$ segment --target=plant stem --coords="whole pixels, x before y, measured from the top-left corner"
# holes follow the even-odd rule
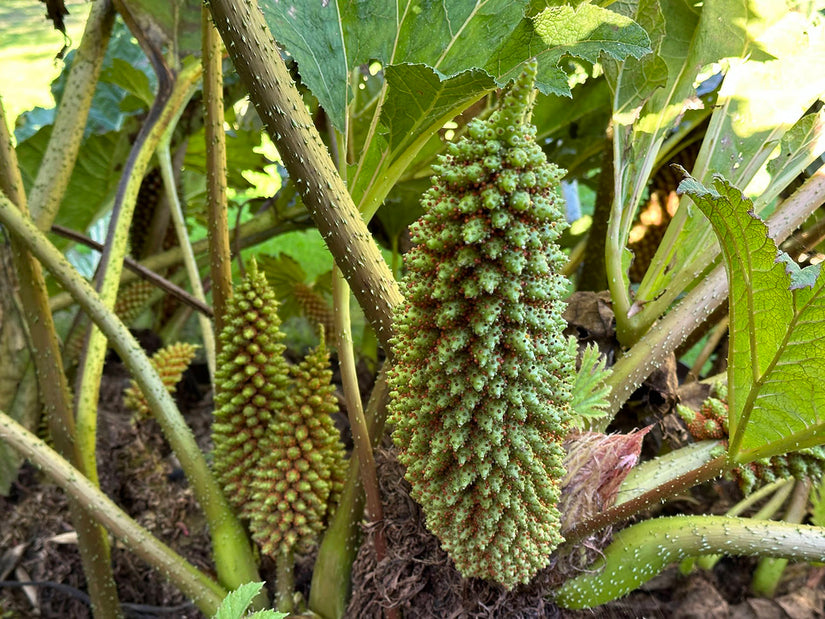
[[[145,267],[127,255],[124,259],[124,265],[127,269],[178,300],[182,303],[211,318],[214,314],[212,307],[199,300],[170,280]],[[56,224],[51,227],[51,232],[83,244],[99,252],[103,252],[104,246],[97,242],[77,232]],[[56,296],[49,302],[53,312],[65,307],[55,302]],[[121,288],[124,284],[125,277],[121,277]],[[66,294],[71,302],[71,295]]]
[[[754,493],[728,511],[725,515],[729,517],[740,516],[752,502],[750,500],[753,495],[759,494],[763,498],[770,495],[770,500],[759,510],[750,517],[755,520],[766,520],[771,519],[784,503],[793,489],[793,481],[788,479],[783,479],[760,489],[760,491]],[[708,571],[712,570],[722,555],[704,555],[696,559],[697,566]],[[768,487],[771,491],[765,491]]]
[[[229,506],[212,475],[190,429],[139,344],[128,330],[100,299],[96,293],[30,220],[21,216],[8,200],[0,194],[0,221],[9,228],[52,273],[64,288],[68,290],[106,336],[133,375],[183,468],[208,521],[212,538],[215,564],[222,583],[233,590],[242,584],[260,580],[246,533]]]
[[[726,299],[728,288],[724,267],[719,265],[683,299],[681,303],[668,313],[641,338],[635,344],[628,352],[617,361],[605,382],[611,388],[608,413],[615,415],[627,399],[657,367],[661,366],[667,356],[671,353]]]
[[[377,525],[375,540],[375,548],[378,562],[385,557],[386,547],[382,528],[383,516],[374,457],[368,428],[362,407],[352,341],[349,305],[349,288],[340,270],[337,266],[333,268],[333,299],[335,311],[335,322],[339,363],[345,400],[356,454],[358,459],[366,496],[367,517],[372,523]]]
[[[204,69],[203,86],[207,183],[207,236],[209,249],[213,304],[215,311],[215,333],[221,333],[226,302],[232,293],[231,260],[227,207],[226,176],[226,144],[224,126],[223,76],[222,67],[222,47],[220,37],[213,23],[208,8],[204,6],[202,12],[202,61]],[[216,341],[217,353],[220,349],[220,341]]]
[[[100,0],[92,4],[81,41],[68,74],[60,105],[57,111],[52,132],[29,195],[29,207],[41,230],[48,230],[56,216],[73,171],[82,141],[90,108],[115,18],[112,0]]]
[[[51,434],[58,450],[67,458],[76,463],[84,474],[84,457],[76,438],[76,431],[67,379],[62,368],[61,354],[52,316],[49,307],[48,293],[40,264],[20,239],[13,235],[11,245],[20,294],[31,340],[29,344],[37,372],[38,383]],[[70,517],[77,532],[82,563],[93,610],[99,617],[122,617],[110,561],[110,547],[104,531],[81,507],[76,500],[69,499]],[[33,222],[27,217],[28,211],[20,171],[7,126],[4,108],[0,100],[0,196],[14,213],[34,228]],[[18,211],[5,195],[18,204]]]
[[[309,212],[382,344],[386,347],[392,334],[392,309],[403,299],[399,288],[327,151],[292,80],[257,3],[228,0],[213,0],[210,5],[215,23],[225,42],[229,53],[271,138],[276,145],[290,176],[294,179]]]
[[[644,521],[619,531],[600,559],[585,573],[568,581],[557,590],[555,596],[556,603],[564,608],[577,609],[593,607],[625,595],[665,569],[670,563],[692,556],[714,553],[733,555],[782,557],[800,560],[825,561],[825,528],[781,522],[754,521],[746,518],[731,518],[723,516],[673,516]]]
[[[294,557],[293,552],[290,548],[279,553],[276,562],[277,605],[277,610],[281,612],[292,613],[294,606],[293,600],[294,586]]]
[[[159,87],[159,94],[129,156],[118,186],[105,248],[99,264],[96,282],[100,296],[107,307],[113,308],[116,298],[128,243],[128,233],[139,188],[149,161],[168,126],[174,123],[182,107],[188,99],[192,88],[200,76],[200,65],[193,64],[178,75],[175,83],[168,86],[169,91],[165,96],[166,89]],[[92,481],[97,482],[95,454],[99,389],[107,345],[106,338],[93,325],[77,375],[77,439],[82,456],[86,461],[85,469]]]
[[[0,411],[0,439],[6,441],[43,471],[70,496],[76,505],[82,505],[84,512],[107,528],[133,552],[144,560],[193,600],[207,616],[213,615],[227,591],[213,580],[201,572],[139,525],[76,469],[52,450],[41,440]],[[99,615],[95,609],[95,617],[118,617],[120,612],[117,606],[117,614]]]
[[[671,452],[640,464],[632,468],[621,485],[615,505],[621,504],[639,497],[646,493],[666,484],[671,483],[678,478],[691,472],[707,464],[720,455],[724,454],[724,447],[721,441],[708,440],[690,444]]]
[[[766,597],[774,597],[783,573],[788,562],[788,558],[782,557],[763,557],[759,562],[752,578],[751,585],[752,590],[758,595]],[[805,518],[812,484],[810,478],[796,481],[793,489],[793,493],[783,520],[788,523],[800,523]]]
[[[240,240],[239,249],[243,249],[266,240],[278,234],[294,230],[306,229],[305,225],[298,224],[286,219],[278,219],[273,212],[267,211],[240,226],[236,233]],[[122,274],[120,284],[122,286],[135,280],[139,276],[152,281],[163,287],[155,272],[182,263],[182,248],[175,247],[148,257],[138,263],[127,257],[123,261],[129,270]],[[53,312],[69,307],[74,301],[70,293],[64,292],[53,296],[49,302]],[[204,255],[208,249],[208,239],[203,239],[192,244],[193,251],[198,255]],[[188,305],[193,305],[193,298],[186,292],[179,298]],[[198,307],[199,311],[213,312],[211,308]],[[97,244],[96,249],[103,249],[102,245]],[[137,274],[140,269],[141,275]]]
[[[725,468],[725,456],[719,456],[697,468],[659,485],[643,493],[592,516],[569,531],[565,536],[565,545],[574,544],[597,531],[606,527],[623,521],[641,511],[660,503],[664,500],[698,484],[711,480],[722,474]]]
[[[170,124],[159,145],[156,153],[164,185],[166,196],[179,245],[183,252],[183,260],[193,294],[201,303],[206,303],[206,299],[194,253],[191,245],[175,182],[169,143],[176,122]],[[213,383],[215,371],[215,361],[216,347],[214,333],[211,320],[199,312],[198,317],[210,379]]]

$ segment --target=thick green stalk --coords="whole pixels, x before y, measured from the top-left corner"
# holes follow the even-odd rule
[[[150,160],[168,127],[177,119],[181,109],[189,99],[192,87],[200,76],[200,64],[193,64],[181,71],[167,99],[156,101],[157,114],[150,113],[149,125],[144,127],[130,154],[118,188],[107,238],[107,245],[100,262],[97,278],[100,297],[109,309],[114,306],[118,290],[128,243],[128,233],[140,184]],[[77,440],[91,480],[97,483],[95,452],[97,432],[97,412],[99,397],[99,389],[107,345],[106,339],[97,328],[92,327],[82,363],[78,370],[77,405]]]
[[[769,495],[771,499],[749,518],[756,520],[771,520],[785,502],[793,489],[794,483],[792,479],[783,479],[762,488],[736,505],[724,515],[728,517],[734,517],[739,516],[746,511],[748,504],[753,505],[750,499],[755,495],[761,495],[762,500]],[[704,555],[695,560],[696,565],[700,568],[708,571],[712,570],[722,555]],[[762,492],[772,487],[772,492]]]
[[[713,479],[721,475],[725,469],[725,456],[719,456],[696,468],[660,484],[653,488],[595,514],[575,526],[565,534],[565,545],[569,546],[608,526],[619,523],[644,510],[660,504],[665,500],[678,494],[696,485]]]
[[[673,309],[647,331],[625,355],[621,357],[611,369],[611,373],[605,382],[611,388],[608,412],[614,416],[628,398],[656,368],[660,367],[666,358],[727,298],[728,286],[723,265],[719,265]]]
[[[92,4],[83,35],[71,66],[48,144],[29,195],[29,207],[40,228],[45,231],[50,227],[56,216],[73,171],[83,137],[88,115],[114,21],[115,13],[111,0],[99,0]]]
[[[121,357],[145,395],[152,411],[180,462],[208,521],[212,538],[215,564],[222,583],[233,590],[242,584],[260,580],[246,533],[232,511],[214,479],[192,433],[141,347],[129,331],[100,299],[96,293],[31,221],[22,216],[5,197],[0,196],[0,221],[9,228],[52,273],[64,288],[69,291],[103,333]]]
[[[633,178],[628,178],[633,169],[629,166],[622,168],[619,162],[626,161],[622,151],[631,141],[621,137],[633,132],[625,125],[615,124],[614,129],[613,149],[614,171],[613,199],[605,242],[605,266],[608,285],[611,295],[616,323],[616,331],[619,341],[626,345],[632,344],[639,338],[631,319],[631,303],[627,278],[627,242],[635,213],[643,190],[655,163],[655,155],[659,152],[664,136],[660,136],[651,145],[645,158],[640,162]],[[625,189],[629,182],[634,187],[629,197]],[[643,182],[633,182],[642,178]]]
[[[294,558],[293,551],[291,549],[283,551],[279,554],[276,561],[277,607],[277,611],[291,613],[294,607],[293,599],[294,589]]]
[[[194,601],[205,615],[211,616],[227,593],[219,584],[204,574],[138,524],[75,468],[51,449],[41,440],[0,411],[0,439],[7,442],[43,471],[70,496],[74,503],[82,506],[85,513],[108,529],[133,552],[153,567]],[[95,613],[96,617],[113,617],[119,615]]]
[[[204,69],[203,82],[207,183],[207,235],[209,250],[213,305],[215,312],[215,332],[220,333],[223,327],[226,300],[232,295],[231,258],[227,209],[227,183],[226,144],[224,128],[223,76],[222,67],[222,47],[220,37],[213,23],[208,8],[204,6],[202,14],[202,62]],[[220,344],[218,340],[217,345],[219,352]]]
[[[724,448],[721,442],[708,440],[690,444],[659,457],[642,463],[632,468],[622,483],[617,498],[615,505],[619,505],[636,498],[659,487],[672,482],[683,475],[687,475],[705,465],[724,453]]]
[[[556,591],[555,600],[558,605],[572,609],[588,608],[600,605],[629,593],[662,571],[671,563],[688,557],[714,553],[733,555],[782,557],[796,560],[825,561],[825,528],[781,522],[756,521],[745,518],[731,518],[723,516],[674,516],[645,521],[619,531],[605,550],[603,558],[598,560],[583,574],[568,581]]]
[[[213,17],[235,66],[270,136],[276,145],[291,176],[295,181],[304,203],[380,340],[386,347],[392,334],[392,310],[402,299],[399,287],[334,165],[291,78],[259,7],[253,0],[212,0],[210,5]]]
[[[63,455],[79,465],[83,473],[83,458],[78,446],[69,390],[61,359],[61,355],[41,266],[18,237],[12,236],[11,245],[20,294],[29,331],[31,352],[34,359],[44,409],[55,445]],[[77,502],[69,499],[70,517],[77,531],[81,558],[93,609],[97,616],[114,618],[122,616],[110,563],[110,547],[105,533]],[[19,168],[7,126],[4,109],[0,100],[0,196],[19,217],[31,225]],[[5,196],[17,203],[18,210]]]
[[[336,265],[333,269],[332,283],[335,312],[335,322],[339,363],[341,371],[344,395],[357,459],[358,459],[366,496],[368,518],[374,523],[380,523],[383,517],[373,450],[368,428],[361,403],[360,390],[358,386],[352,338],[349,305],[349,287],[340,270]],[[375,547],[379,562],[383,557],[386,550],[382,532],[379,527],[376,536]]]

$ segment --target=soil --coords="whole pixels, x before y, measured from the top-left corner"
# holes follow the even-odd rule
[[[409,497],[409,489],[390,448],[377,452],[389,556],[376,567],[371,545],[373,530],[368,530],[353,571],[354,593],[348,612],[350,618],[380,618],[388,607],[399,608],[404,619],[421,618],[633,618],[803,619],[825,617],[825,567],[789,564],[775,599],[753,598],[748,588],[756,561],[748,559],[724,559],[710,572],[694,571],[684,576],[675,566],[623,599],[593,610],[573,612],[558,609],[544,597],[559,579],[563,562],[559,557],[528,586],[508,592],[495,585],[461,577],[435,539],[422,525],[420,509]],[[128,374],[117,360],[109,361],[101,389],[98,454],[102,489],[135,519],[201,570],[214,574],[204,519],[179,467],[154,420],[136,420],[122,405],[122,391],[128,384]],[[24,465],[8,497],[0,497],[0,617],[58,619],[91,617],[76,541],[63,493],[32,467]],[[204,617],[185,597],[142,561],[115,544],[112,559],[118,589],[127,617],[186,619]],[[212,400],[207,387],[190,371],[175,396],[201,447],[208,451]],[[665,512],[721,513],[730,505],[735,489],[718,484],[695,489],[692,494],[666,506]],[[297,589],[307,591],[312,557],[300,560],[296,572]],[[260,569],[271,584],[274,579],[274,566],[265,561]]]

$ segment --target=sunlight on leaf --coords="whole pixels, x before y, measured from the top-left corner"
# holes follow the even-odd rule
[[[810,21],[794,11],[760,16],[758,11],[749,16],[747,35],[756,37],[748,43],[749,57],[744,61],[730,61],[701,149],[691,173],[701,182],[709,183],[713,174],[722,174],[738,187],[747,188],[747,196],[756,198],[756,211],[761,215],[779,193],[808,165],[822,153],[821,120],[810,120],[811,125],[798,124],[800,119],[825,90],[825,74],[819,69],[825,62],[825,27],[821,20]],[[686,210],[679,208],[635,297],[641,305],[666,292],[665,301],[671,300],[717,256],[712,232],[704,218],[688,218]],[[784,157],[781,175],[770,171],[770,177],[750,185],[786,134],[797,128],[797,133],[790,137],[795,148],[793,157]],[[651,315],[661,311],[660,307],[651,306]],[[669,269],[674,262],[681,265],[682,269]],[[727,55],[738,57],[731,48]],[[705,3],[707,12],[712,5]]]
[[[710,221],[721,243],[730,281],[730,350],[728,374],[730,429],[730,460],[740,464],[762,457],[767,457],[821,444],[825,435],[825,395],[820,387],[825,367],[825,280],[818,265],[801,269],[777,249],[775,242],[768,235],[767,225],[752,213],[753,204],[725,179],[716,176],[710,188],[689,177],[680,184],[680,190],[688,194]]]

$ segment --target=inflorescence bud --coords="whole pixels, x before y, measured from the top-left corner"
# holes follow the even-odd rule
[[[529,63],[489,119],[470,121],[466,136],[450,146],[434,167],[433,185],[421,199],[426,212],[411,228],[415,246],[406,257],[406,303],[396,314],[396,335],[392,343],[395,363],[390,375],[390,420],[395,426],[394,439],[414,497],[423,507],[427,523],[464,576],[489,579],[509,588],[528,581],[549,562],[551,552],[562,540],[557,504],[564,470],[562,442],[568,430],[571,413],[569,403],[575,364],[562,333],[566,281],[559,271],[566,258],[555,243],[566,226],[558,187],[563,171],[546,160],[530,123],[536,63]]]
[[[284,336],[280,330],[281,321],[277,313],[278,302],[253,258],[249,265],[247,274],[227,304],[224,327],[219,336],[222,347],[217,357],[215,381],[219,388],[216,393],[214,420],[212,427],[214,471],[227,499],[241,513],[251,498],[250,484],[253,470],[263,454],[262,442],[276,413],[284,408],[287,400],[289,369],[283,355],[285,347],[281,342]]]
[[[246,511],[253,537],[263,553],[273,557],[292,550],[304,551],[316,541],[339,499],[345,475],[344,448],[331,416],[338,410],[329,362],[329,354],[322,335],[321,343],[298,365],[291,368],[294,386],[285,409],[280,413],[262,442],[263,457],[255,469],[252,484],[252,500]]]
[[[180,342],[161,348],[152,356],[151,362],[169,393],[172,394],[195,355],[197,346],[188,343]],[[150,417],[150,409],[146,397],[133,379],[130,385],[124,392],[124,404],[136,412],[139,417]]]

